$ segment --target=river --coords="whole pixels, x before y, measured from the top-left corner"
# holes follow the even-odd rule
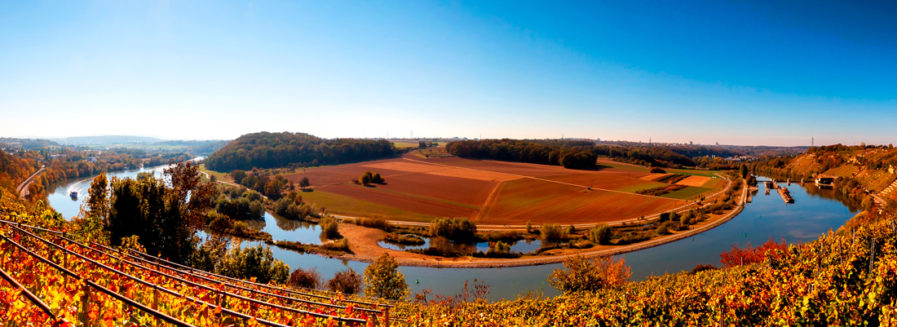
[[[720,253],[730,250],[733,244],[743,247],[747,244],[759,245],[771,239],[792,243],[812,241],[830,229],[837,229],[854,215],[845,205],[835,199],[832,190],[820,190],[811,185],[805,187],[795,183],[787,186],[796,203],[786,204],[775,191],[765,196],[765,186],[761,182],[759,191],[740,214],[724,224],[709,231],[674,242],[621,255],[632,268],[632,280],[642,280],[650,276],[689,270],[699,264],[720,265]],[[552,296],[560,292],[547,284],[547,276],[552,270],[562,268],[561,263],[535,266],[502,268],[451,268],[399,267],[414,293],[428,288],[435,294],[452,296],[460,292],[465,281],[477,280],[490,286],[489,300],[512,299],[521,294]],[[336,259],[272,247],[273,255],[293,268],[315,268],[324,280],[329,280],[337,272],[350,267],[361,274],[368,263]],[[321,242],[318,238],[320,231],[317,226],[279,218],[266,212],[263,220],[250,224],[271,234],[275,240],[289,240],[310,243]],[[50,205],[68,219],[78,214],[79,207],[84,200],[91,178],[84,178],[59,187],[48,197]],[[107,174],[120,178],[135,177],[141,172],[153,172],[159,175],[164,166]],[[78,200],[72,200],[68,194],[73,191],[79,192]],[[243,242],[243,246],[255,244],[260,242]]]

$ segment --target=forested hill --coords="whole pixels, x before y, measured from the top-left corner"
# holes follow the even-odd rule
[[[284,132],[280,133],[259,132],[244,135],[229,143],[208,157],[205,164],[211,169],[222,171],[228,171],[236,169],[271,168],[304,165],[335,164],[377,159],[396,155],[397,152],[391,142],[383,140],[351,139],[324,139],[309,134]]]
[[[38,169],[38,165],[33,160],[21,158],[17,156],[8,154],[0,149],[0,192],[8,192],[13,193],[15,189],[16,184],[26,179],[31,174]]]

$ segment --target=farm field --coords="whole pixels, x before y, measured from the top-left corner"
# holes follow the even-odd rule
[[[465,217],[482,224],[541,224],[546,223],[575,224],[632,219],[655,214],[687,204],[688,200],[716,191],[726,185],[706,171],[668,170],[669,173],[689,175],[675,182],[684,188],[660,196],[642,195],[635,192],[671,185],[656,179],[671,174],[650,174],[647,167],[614,162],[600,162],[597,170],[574,170],[557,166],[439,156],[428,157],[410,153],[404,157],[339,165],[300,169],[284,175],[288,180],[298,183],[305,176],[311,181],[313,191],[303,193],[303,198],[333,214],[362,217],[382,217],[390,220],[427,221],[439,217]],[[366,171],[378,172],[387,182],[382,185],[364,186],[351,182]]]

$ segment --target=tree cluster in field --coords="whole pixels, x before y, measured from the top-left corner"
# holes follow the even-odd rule
[[[585,169],[594,167],[598,156],[607,156],[621,161],[650,166],[665,166],[672,167],[695,166],[694,162],[687,157],[663,147],[644,147],[609,145],[596,145],[592,143],[573,143],[573,145],[562,143],[558,144],[539,140],[521,140],[501,139],[499,140],[472,140],[451,142],[445,147],[449,153],[462,157],[471,158],[526,162],[532,163],[561,165],[568,168]]]
[[[277,133],[262,132],[243,135],[231,142],[208,157],[206,164],[210,169],[221,171],[230,171],[235,169],[270,168],[294,166],[315,166],[325,164],[336,164],[377,159],[396,155],[397,151],[391,142],[384,140],[350,139],[324,139],[303,133]]]
[[[372,184],[385,184],[386,182],[384,178],[380,174],[369,171],[365,171],[364,173],[352,182],[366,186]]]

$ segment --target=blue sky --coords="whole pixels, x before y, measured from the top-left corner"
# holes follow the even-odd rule
[[[254,131],[302,131],[325,137],[381,137],[434,136],[538,138],[574,137],[704,143],[802,145],[814,137],[818,143],[897,143],[897,8],[895,3],[759,2],[499,2],[191,1],[3,1],[0,10],[0,136],[47,137],[111,134],[145,135],[173,139],[233,138]]]

